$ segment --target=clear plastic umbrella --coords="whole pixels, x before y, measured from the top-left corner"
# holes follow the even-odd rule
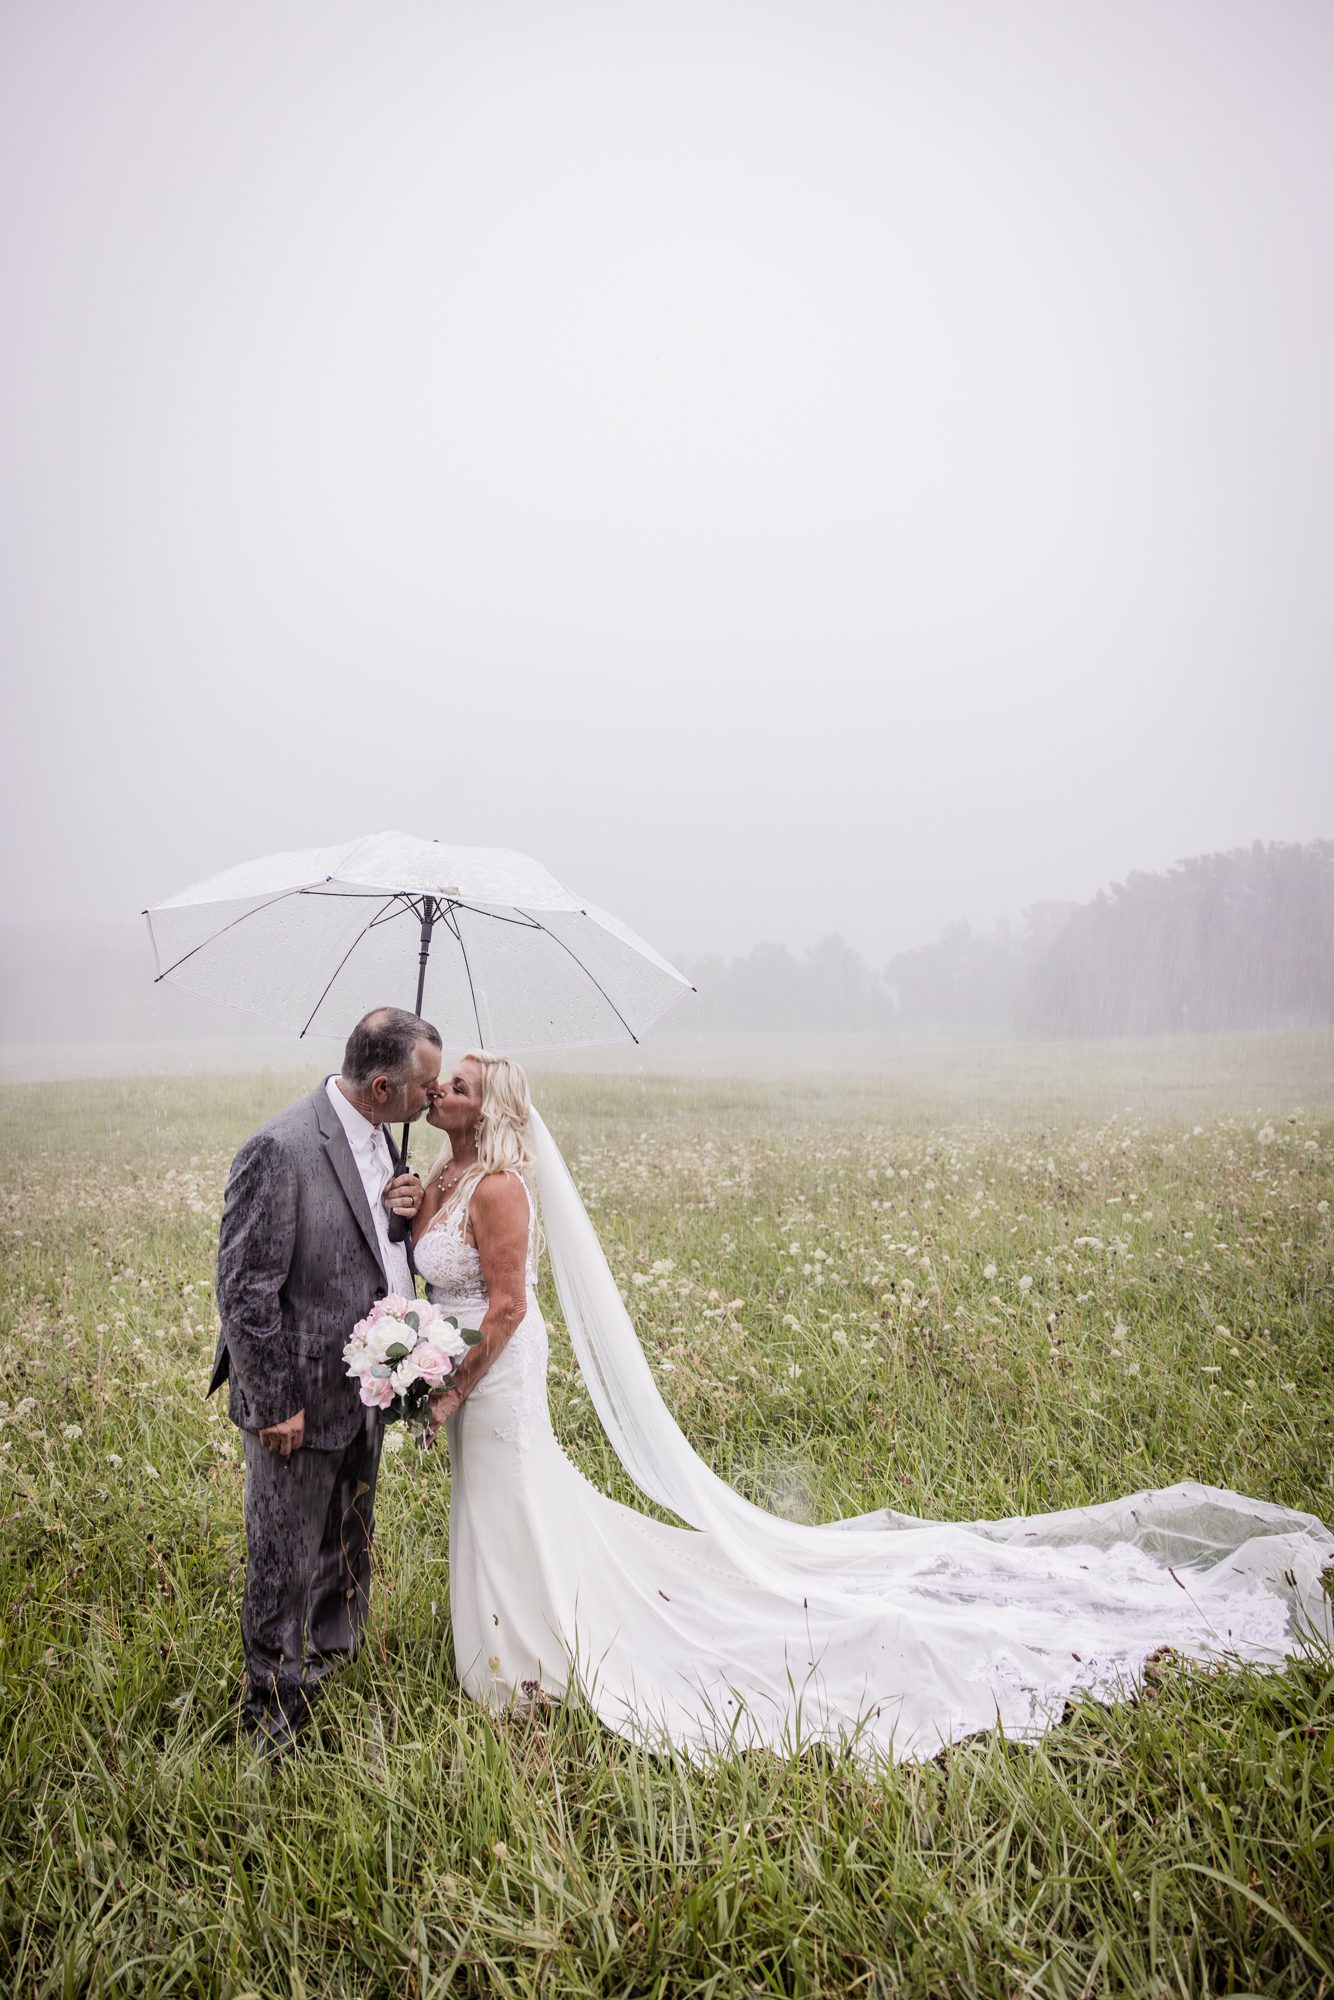
[[[415,984],[416,1010],[438,1027],[447,1049],[473,1045],[508,1052],[639,1039],[691,983],[619,920],[577,896],[525,854],[501,848],[455,846],[386,831],[332,847],[276,854],[224,871],[145,911],[157,961],[157,977],[297,1031],[342,1037],[359,1017],[379,1004],[409,1004]]]

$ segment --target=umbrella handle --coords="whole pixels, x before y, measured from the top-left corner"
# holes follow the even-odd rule
[[[419,964],[415,1009],[419,1017],[423,1002],[425,981],[431,938],[437,906],[436,899],[430,895],[425,895],[422,900]],[[395,1213],[389,1217],[388,1234],[390,1242],[396,1244],[407,1240],[412,1226],[410,1220]],[[409,1123],[403,1124],[398,1173],[408,1171]]]
[[[391,1243],[398,1244],[407,1240],[411,1232],[411,1219],[396,1213],[391,1213],[388,1220],[388,1238]],[[403,1127],[399,1161],[396,1171],[401,1174],[408,1171],[408,1149],[410,1128],[406,1123]]]

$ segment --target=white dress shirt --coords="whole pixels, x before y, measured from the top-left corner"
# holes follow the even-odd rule
[[[365,1118],[341,1091],[336,1076],[328,1077],[325,1090],[347,1136],[367,1198],[379,1248],[380,1259],[390,1294],[410,1299],[416,1295],[405,1244],[391,1242],[388,1232],[390,1215],[381,1198],[386,1184],[393,1174],[393,1164],[382,1129]]]

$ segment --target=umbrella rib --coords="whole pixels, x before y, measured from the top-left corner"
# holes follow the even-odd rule
[[[448,910],[463,909],[487,920],[509,924],[517,928],[542,929],[541,925],[525,913],[518,917],[507,916],[497,909],[468,904],[455,897],[441,895],[437,897],[442,915]],[[310,886],[294,892],[335,900],[372,900],[384,893],[384,889],[328,889],[322,886]],[[393,894],[406,913],[418,914],[418,907],[411,899],[426,892],[411,890],[398,890]]]
[[[385,923],[394,921],[403,915],[414,915],[418,914],[413,905],[405,900],[401,893],[396,893],[392,901],[398,906],[391,915],[386,915],[386,908],[382,908],[365,928],[374,929]]]
[[[454,912],[460,906],[451,903],[444,915],[447,928],[449,928],[459,944],[469,985],[470,996],[473,1008],[479,1048],[484,1048],[485,1044],[468,954]]]
[[[356,935],[343,955],[316,1003],[315,1007],[299,1032],[299,1038],[303,1038],[340,973],[355,949],[373,927],[378,918],[372,918]],[[392,898],[382,906],[378,916],[382,917],[397,898]]]
[[[203,940],[171,965],[157,974],[154,983],[159,983],[195,955],[239,924],[292,896],[307,893],[305,886],[280,893],[240,915]],[[150,919],[150,934],[152,911],[144,911],[145,916]]]
[[[639,1039],[596,977],[565,942],[536,918],[531,918],[537,929],[546,935],[571,957],[579,968],[596,988],[623,1026],[632,1041],[638,1047]],[[521,910],[520,914],[526,916],[530,914]]]
[[[524,921],[503,915],[499,910],[462,903],[455,899],[449,899],[448,905],[449,909],[464,909],[485,919],[505,923],[519,928],[540,929],[545,927],[523,912],[519,912]]]

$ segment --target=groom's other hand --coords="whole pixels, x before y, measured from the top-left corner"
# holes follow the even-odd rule
[[[283,1456],[290,1456],[301,1448],[304,1435],[304,1408],[284,1422],[259,1430],[259,1442],[265,1450]]]
[[[416,1216],[421,1207],[424,1196],[423,1188],[418,1176],[411,1172],[394,1177],[386,1184],[382,1197],[383,1203],[391,1212],[410,1219]]]

